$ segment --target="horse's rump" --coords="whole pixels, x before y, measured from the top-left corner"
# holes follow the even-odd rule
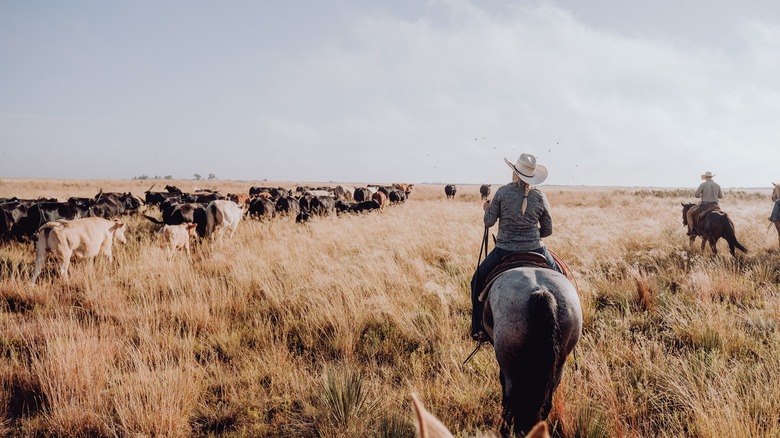
[[[573,349],[579,339],[582,326],[582,314],[578,295],[572,283],[556,270],[539,268],[515,268],[503,273],[494,281],[487,296],[484,313],[484,326],[492,341],[504,384],[505,421],[514,420],[516,432],[526,432],[537,422],[549,414],[553,393],[559,382],[566,357]]]

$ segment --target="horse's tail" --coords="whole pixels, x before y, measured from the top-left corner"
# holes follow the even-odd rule
[[[537,422],[546,418],[550,411],[553,392],[557,385],[556,381],[561,349],[561,337],[557,314],[557,301],[549,291],[541,289],[531,293],[529,300],[529,320],[528,341],[524,350],[521,367],[524,374],[522,380],[528,383],[526,387],[516,388],[511,397],[510,403],[515,414],[515,427],[525,432]]]
[[[728,215],[724,214],[722,217],[723,225],[723,237],[728,243],[730,252],[733,256],[735,253],[735,248],[740,250],[745,253],[749,251],[737,241],[735,234],[735,227]]]

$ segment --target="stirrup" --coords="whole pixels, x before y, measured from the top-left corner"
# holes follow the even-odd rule
[[[484,342],[488,342],[489,338],[487,334],[484,330],[479,330],[478,332],[470,334],[473,340],[481,343]]]

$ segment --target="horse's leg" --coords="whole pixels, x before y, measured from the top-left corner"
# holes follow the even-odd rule
[[[780,222],[779,222],[774,223],[774,224],[778,233],[778,243],[780,247]]]
[[[511,437],[511,428],[513,420],[512,410],[510,404],[510,399],[507,394],[505,377],[503,372],[500,372],[500,379],[502,390],[502,420],[500,428],[500,432],[502,437]]]

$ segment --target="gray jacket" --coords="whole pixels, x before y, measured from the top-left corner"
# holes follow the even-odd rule
[[[708,179],[701,183],[695,192],[694,197],[701,197],[701,202],[713,203],[718,204],[718,199],[722,199],[722,193],[721,188],[714,180]]]
[[[524,192],[517,183],[513,182],[500,187],[496,192],[484,216],[484,224],[488,227],[493,226],[499,219],[499,226],[496,247],[512,251],[529,251],[545,246],[541,239],[551,235],[553,230],[550,206],[546,197],[541,191],[535,188],[529,191],[525,216],[521,211],[521,207],[524,196]]]

